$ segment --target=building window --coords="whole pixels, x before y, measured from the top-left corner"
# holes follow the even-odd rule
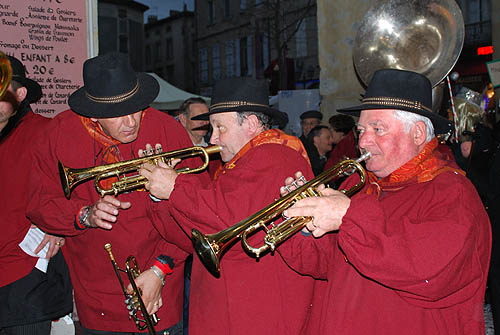
[[[208,55],[207,50],[206,48],[202,48],[200,51],[200,76],[201,82],[202,82],[206,83],[208,80]]]
[[[263,69],[265,69],[268,67],[269,63],[269,36],[267,32],[263,34],[262,39],[262,55],[263,65]]]
[[[240,10],[245,10],[246,8],[246,0],[240,0]]]
[[[148,46],[146,46],[145,53],[146,61],[146,65],[150,65],[152,62],[151,48],[148,44]]]
[[[211,1],[208,1],[208,23],[210,24],[214,24],[215,22],[215,5],[213,0],[209,0]]]
[[[156,44],[155,42],[154,57],[154,62],[160,62],[161,60],[161,46],[159,42],[157,42]]]
[[[231,16],[231,0],[224,0],[224,15],[226,18]]]
[[[244,37],[239,39],[239,48],[240,68],[240,76],[248,76],[252,75],[252,36]]]
[[[167,82],[168,80],[171,84],[172,83],[175,77],[175,69],[174,65],[170,65],[166,67],[167,75]]]
[[[247,37],[244,37],[240,39],[240,52],[239,56],[240,62],[240,72],[241,76],[243,76],[247,74],[248,68],[248,64],[247,41]]]
[[[255,49],[255,59],[256,65],[259,69],[264,70],[268,67],[269,63],[269,42],[268,33],[263,32],[257,35],[256,34]]]
[[[233,40],[230,40],[225,42],[225,59],[226,73],[226,77],[233,77],[234,75],[234,44]]]
[[[264,0],[255,0],[255,5],[256,7],[260,7],[264,2]]]
[[[212,51],[212,61],[213,79],[214,81],[219,80],[221,77],[220,55],[220,46],[217,44],[213,46]]]
[[[166,32],[170,32],[171,31],[171,27],[172,26],[168,25],[166,27]]]
[[[299,26],[295,35],[296,52],[296,56],[297,58],[302,57],[306,57],[307,55],[307,39],[306,28],[306,24],[305,20],[302,20]]]
[[[173,53],[173,42],[172,38],[168,38],[166,41],[166,57],[167,59],[171,59],[174,58]]]
[[[128,53],[128,37],[125,35],[120,35],[119,38],[119,52],[124,53]]]

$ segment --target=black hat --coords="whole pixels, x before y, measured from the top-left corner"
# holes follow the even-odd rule
[[[36,82],[26,77],[26,73],[24,65],[16,58],[12,56],[8,56],[12,70],[12,80],[13,80],[19,83],[27,89],[27,94],[26,98],[30,103],[34,103],[40,99],[42,95],[42,91],[40,85]]]
[[[303,120],[307,118],[313,118],[318,119],[321,121],[323,117],[322,113],[318,112],[320,111],[312,110],[310,110],[305,112],[300,115],[300,119]]]
[[[287,114],[276,109],[269,107],[269,91],[267,81],[242,77],[223,79],[216,82],[214,88],[209,112],[193,117],[192,120],[208,120],[211,114],[226,112],[261,112],[271,117],[273,124],[279,125],[282,129],[288,121]]]
[[[432,121],[436,134],[441,134],[449,132],[453,127],[451,122],[445,118],[432,111],[432,86],[428,78],[421,74],[409,71],[393,69],[382,69],[375,72],[367,88],[361,105],[337,110],[340,113],[359,116],[361,110],[382,109],[396,109],[418,114],[427,117]]]
[[[84,62],[83,69],[83,77],[84,85],[69,96],[68,103],[72,110],[85,117],[102,118],[120,117],[134,113],[149,106],[157,96],[159,92],[159,84],[153,77],[145,73],[136,73],[132,68],[128,60],[128,55],[116,52],[112,52],[89,59]]]

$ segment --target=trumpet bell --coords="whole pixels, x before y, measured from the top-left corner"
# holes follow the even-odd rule
[[[219,250],[215,250],[214,245],[214,239],[209,235],[206,236],[196,229],[192,229],[191,234],[194,248],[201,261],[206,267],[209,272],[216,277],[218,277],[220,273],[220,264],[218,256]]]

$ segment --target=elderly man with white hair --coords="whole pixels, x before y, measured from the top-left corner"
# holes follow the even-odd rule
[[[329,286],[320,321],[321,334],[484,334],[483,301],[490,257],[491,235],[488,218],[474,187],[453,162],[448,161],[438,149],[438,142],[434,134],[448,131],[452,128],[449,121],[432,112],[431,84],[425,76],[413,72],[391,69],[376,71],[368,87],[361,105],[339,111],[347,114],[360,116],[358,125],[360,150],[372,154],[366,163],[367,181],[364,187],[351,198],[338,191],[321,187],[321,196],[300,200],[283,214],[287,216],[309,216],[313,218],[302,232],[280,246],[279,251],[288,263],[300,273],[327,280]],[[348,178],[340,188],[347,189],[359,181],[359,174]],[[286,186],[291,187],[292,177],[285,181]]]

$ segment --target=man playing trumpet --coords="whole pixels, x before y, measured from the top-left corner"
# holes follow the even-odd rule
[[[485,291],[491,245],[491,236],[488,218],[475,189],[454,162],[445,161],[437,148],[438,143],[434,133],[442,133],[451,129],[451,123],[431,111],[431,84],[425,76],[413,72],[397,70],[380,70],[374,73],[361,105],[339,111],[353,115],[360,114],[358,126],[360,151],[369,151],[372,157],[367,160],[368,181],[363,189],[350,199],[340,192],[330,189],[322,189],[322,196],[300,200],[283,214],[290,216],[312,216],[304,234],[297,234],[279,248],[288,263],[300,273],[328,280],[328,298],[324,302],[320,324],[320,334],[476,334],[484,334],[483,300]],[[354,174],[340,188],[347,188],[360,178]],[[293,178],[287,178],[286,183],[290,188]]]
[[[107,195],[101,198],[95,190],[92,180],[80,185],[72,192],[70,200],[66,199],[61,188],[57,168],[58,160],[71,167],[90,167],[118,162],[135,158],[146,150],[149,154],[155,150],[146,143],[160,143],[156,150],[169,151],[193,146],[183,127],[171,117],[148,106],[157,97],[159,86],[155,79],[144,73],[137,73],[132,70],[126,54],[110,53],[87,60],[83,66],[84,86],[73,93],[68,100],[71,109],[56,116],[45,130],[45,137],[37,139],[34,152],[28,216],[38,225],[49,232],[66,236],[66,244],[62,251],[68,263],[74,288],[76,305],[84,334],[106,334],[110,332],[137,332],[136,326],[130,321],[124,302],[123,293],[104,247],[105,243],[111,243],[118,266],[122,267],[128,255],[134,255],[140,267],[147,270],[136,281],[143,293],[143,299],[149,313],[157,312],[160,321],[155,328],[162,333],[177,334],[182,331],[181,317],[182,305],[183,271],[175,269],[172,275],[165,277],[161,270],[164,260],[162,254],[172,256],[178,268],[187,254],[162,238],[150,222],[146,212],[146,204],[151,202],[148,192],[131,192],[115,196]],[[172,221],[168,234],[183,234]],[[115,177],[102,180],[103,184],[115,182]],[[167,285],[162,291],[162,281]]]
[[[215,181],[206,184],[196,175],[179,175],[172,169],[146,164],[140,171],[149,181],[146,187],[155,197],[170,200],[152,204],[152,216],[159,230],[168,229],[169,222],[163,221],[171,214],[188,235],[194,227],[207,235],[229,227],[265,206],[279,196],[279,186],[284,178],[298,169],[304,171],[307,177],[311,177],[312,173],[305,150],[299,139],[288,135],[278,129],[270,129],[273,124],[284,125],[288,119],[286,114],[268,106],[268,90],[265,81],[246,78],[232,78],[215,83],[211,109],[197,118],[210,120],[213,130],[210,143],[222,146],[221,157],[225,164],[215,175]],[[246,254],[242,248],[234,247],[225,254],[222,263],[222,275],[217,279],[207,270],[196,255],[193,260],[189,314],[189,334],[303,334],[309,321],[313,318],[315,307],[315,281],[311,278],[299,275],[289,268],[278,254],[262,257],[258,262]],[[250,243],[261,244],[265,234],[261,231],[248,238]]]

